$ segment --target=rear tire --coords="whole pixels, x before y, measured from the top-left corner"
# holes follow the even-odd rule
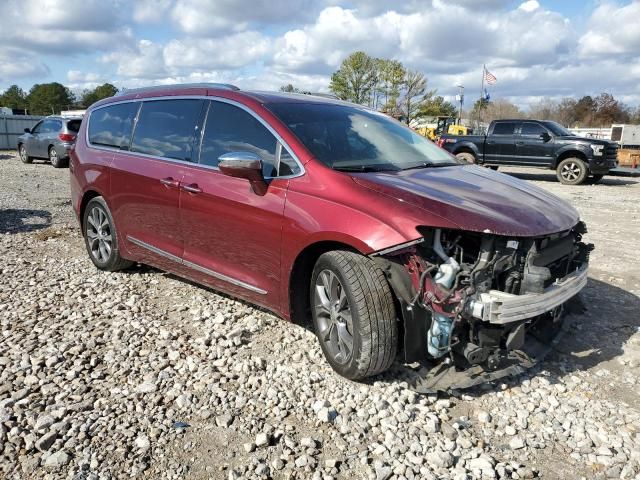
[[[388,283],[382,270],[370,259],[354,252],[344,251],[330,251],[320,256],[312,273],[310,293],[314,327],[322,349],[328,362],[337,373],[351,380],[357,380],[380,373],[388,369],[394,361],[397,353],[398,339],[398,329],[393,297]]]
[[[476,164],[477,162],[475,157],[472,153],[466,152],[460,152],[455,155],[457,158],[471,164]]]
[[[49,160],[51,164],[54,168],[62,168],[67,166],[68,164],[66,159],[64,159],[60,158],[55,147],[51,146],[49,149]]]
[[[558,180],[565,185],[580,185],[585,181],[588,175],[588,168],[584,161],[578,158],[568,158],[561,161],[558,165],[556,171]]]
[[[29,156],[28,156],[27,152],[26,147],[24,144],[20,144],[18,148],[19,155],[22,162],[22,163],[27,164],[31,164],[33,160],[33,157]]]
[[[97,268],[107,271],[115,271],[124,269],[129,267],[134,263],[120,256],[118,248],[116,227],[107,204],[102,197],[95,197],[89,201],[85,209],[83,217],[83,234],[87,251],[91,260]]]

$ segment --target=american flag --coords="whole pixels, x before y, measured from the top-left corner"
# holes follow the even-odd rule
[[[484,78],[488,85],[493,85],[497,82],[497,78],[485,68],[484,69]]]

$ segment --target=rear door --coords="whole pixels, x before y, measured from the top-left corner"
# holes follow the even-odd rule
[[[126,145],[127,152],[116,152],[112,163],[111,188],[112,212],[127,248],[135,257],[143,261],[167,270],[174,270],[180,265],[184,247],[179,215],[180,183],[184,176],[186,167],[193,159],[193,144],[204,101],[197,99],[169,99],[142,102],[134,126],[130,145]]]
[[[62,121],[59,119],[49,119],[44,122],[45,126],[43,134],[39,138],[39,149],[41,152],[43,157],[49,157],[49,147],[55,144],[59,140],[58,136],[62,128]]]
[[[485,141],[484,158],[486,163],[500,164],[503,163],[512,163],[516,154],[515,136],[518,122],[508,121],[495,121],[493,131],[487,136]]]
[[[186,168],[181,195],[181,223],[184,241],[184,265],[191,268],[198,280],[263,305],[274,308],[279,306],[280,264],[284,206],[289,177],[301,174],[302,170],[271,129],[248,110],[237,104],[216,100],[210,102],[204,125],[198,164]],[[254,192],[246,179],[225,176],[217,168],[219,156],[236,151],[251,152],[261,157],[264,167],[263,172],[269,184],[266,194],[260,196]]]
[[[517,162],[522,164],[538,166],[545,166],[550,164],[553,155],[554,147],[554,143],[547,129],[535,122],[522,122],[519,134],[516,141],[516,150]],[[549,134],[548,138],[543,138],[544,133]]]

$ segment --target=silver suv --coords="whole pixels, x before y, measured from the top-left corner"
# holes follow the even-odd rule
[[[17,147],[22,163],[31,163],[34,158],[48,159],[55,168],[60,168],[68,166],[69,152],[74,143],[81,124],[82,117],[71,117],[49,116],[37,123],[32,129],[26,128],[25,133],[18,138]]]

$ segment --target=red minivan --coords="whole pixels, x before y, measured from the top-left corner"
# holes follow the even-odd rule
[[[558,329],[566,304],[586,285],[589,246],[580,240],[586,228],[573,207],[525,181],[460,161],[392,118],[363,106],[314,95],[243,91],[226,84],[189,84],[129,90],[93,105],[85,115],[70,162],[72,203],[79,220],[89,256],[97,268],[114,272],[137,262],[152,265],[255,303],[293,321],[311,319],[327,361],[340,374],[353,380],[386,371],[397,358],[404,363],[431,361],[479,379],[478,372],[511,372],[513,358],[521,358],[529,338],[548,340]]]

